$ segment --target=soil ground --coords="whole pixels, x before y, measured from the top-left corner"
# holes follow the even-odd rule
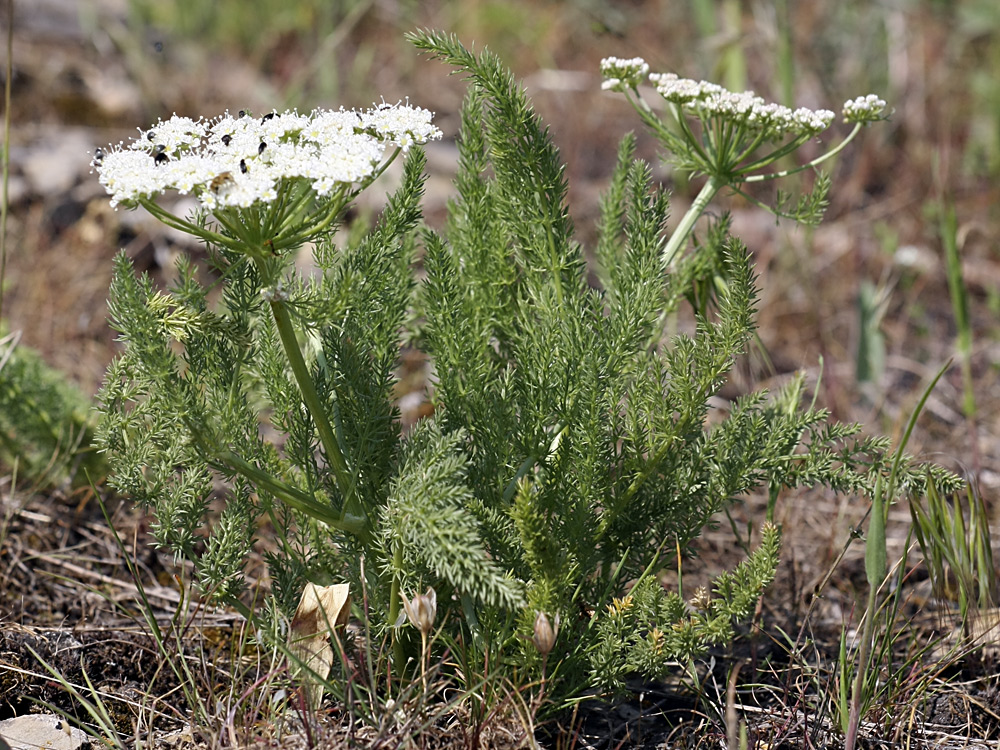
[[[496,49],[523,80],[566,160],[572,211],[584,243],[591,238],[598,196],[611,170],[618,137],[641,124],[621,99],[599,91],[599,58],[640,54],[656,66],[696,77],[707,74],[725,39],[698,42],[687,13],[654,2],[509,4],[505,15],[459,11],[451,4],[360,3],[360,13],[338,19],[344,35],[326,37],[277,27],[242,46],[229,37],[173,30],[140,20],[133,5],[114,0],[18,2],[13,35],[11,170],[3,315],[7,326],[88,394],[94,393],[116,348],[104,307],[114,253],[120,249],[161,280],[169,279],[176,253],[199,251],[137,213],[112,211],[88,164],[93,148],[124,138],[158,117],[277,107],[354,106],[406,97],[437,112],[447,139],[430,150],[431,182],[425,209],[429,223],[440,222],[448,193],[462,85],[439,64],[422,59],[402,41],[402,33],[416,27],[444,28]],[[897,438],[930,376],[955,354],[955,327],[935,208],[945,197],[955,205],[974,342],[975,419],[963,416],[961,371],[954,365],[936,389],[909,445],[910,452],[965,474],[978,486],[999,529],[1000,403],[997,311],[1000,306],[1000,192],[996,151],[997,114],[977,105],[981,76],[1000,50],[1000,21],[970,1],[953,13],[927,2],[884,11],[886,84],[895,116],[860,136],[836,164],[833,199],[826,221],[813,232],[789,226],[746,204],[729,199],[736,233],[753,251],[760,280],[759,333],[770,367],[758,353],[748,356],[722,398],[762,385],[777,389],[800,369],[834,416]],[[237,616],[203,609],[179,593],[185,571],[149,545],[148,518],[118,499],[96,497],[88,488],[14,486],[10,471],[0,481],[0,719],[33,709],[38,699],[79,715],[81,703],[43,668],[41,658],[77,687],[89,681],[109,699],[119,731],[131,737],[150,699],[181,728],[189,708],[140,610],[138,585],[123,561],[132,560],[146,596],[164,626],[181,620],[190,657],[218,667],[212,677],[225,681],[232,642],[243,637]],[[851,622],[864,588],[863,549],[856,542],[838,564],[837,557],[866,512],[865,500],[813,492],[782,496],[778,516],[785,530],[784,562],[752,632],[702,665],[702,678],[724,706],[727,674],[739,662],[741,716],[750,724],[750,747],[835,747],[826,716],[798,710],[816,690],[799,663],[778,675],[762,671],[793,639],[826,679],[830,677],[842,624]],[[582,745],[598,747],[718,746],[725,738],[725,720],[678,684],[639,686],[633,699],[617,706],[589,705],[546,741],[564,748],[573,732]],[[975,746],[1000,738],[1000,701],[989,648],[943,666],[932,699],[908,720],[883,709],[884,723],[864,727],[871,746]],[[821,2],[798,3],[792,22],[797,100],[816,107],[866,92],[864,33],[865,11],[836,15]],[[885,289],[885,371],[874,384],[856,382],[860,287],[867,282]],[[752,85],[770,94],[775,46],[773,22],[748,12],[738,30]],[[920,644],[951,631],[950,603],[934,601],[919,564],[908,578],[907,608]],[[727,519],[697,543],[698,556],[685,562],[686,586],[705,580],[739,560]],[[675,190],[675,217],[695,192],[655,161],[655,144],[641,136],[640,151]],[[890,560],[900,557],[910,523],[906,508],[890,513]],[[738,528],[762,516],[763,498],[749,498],[733,512]],[[410,363],[409,390],[420,393],[423,362]],[[514,744],[516,732],[496,731],[495,745]],[[100,508],[105,499],[119,537],[112,534]],[[833,575],[815,604],[812,596],[830,569]],[[913,678],[933,672],[929,655]]]

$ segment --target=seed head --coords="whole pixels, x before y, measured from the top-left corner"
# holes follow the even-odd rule
[[[647,639],[650,647],[654,654],[658,656],[663,652],[665,641],[665,634],[656,626],[648,633]]]
[[[703,586],[697,589],[692,597],[689,601],[689,605],[694,609],[703,612],[708,611],[711,605],[711,596],[709,590]]]
[[[622,598],[614,597],[611,603],[607,606],[609,615],[618,615],[631,609],[634,600],[630,594]]]

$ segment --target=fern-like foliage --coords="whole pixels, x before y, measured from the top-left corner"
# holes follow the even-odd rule
[[[455,67],[470,80],[459,141],[460,168],[444,236],[428,235],[422,305],[423,342],[435,362],[437,418],[465,438],[472,499],[492,559],[526,583],[528,604],[519,620],[522,634],[528,636],[535,611],[560,612],[566,635],[563,656],[588,660],[594,683],[613,688],[632,670],[658,675],[672,659],[686,658],[731,635],[732,618],[745,616],[777,566],[778,531],[768,526],[758,551],[737,570],[720,578],[712,605],[693,617],[677,596],[664,593],[647,572],[659,549],[687,545],[716,513],[753,489],[824,485],[843,492],[866,493],[893,458],[887,441],[858,437],[859,426],[830,423],[827,412],[804,404],[801,380],[779,394],[753,393],[736,402],[722,420],[708,406],[753,335],[756,291],[747,251],[719,222],[675,270],[664,268],[662,254],[668,200],[653,186],[648,165],[633,160],[634,138],[625,137],[602,209],[596,253],[601,289],[589,286],[581,249],[572,239],[563,168],[548,134],[513,78],[489,51],[475,56],[448,35],[419,33],[413,43]],[[687,300],[698,315],[697,331],[658,345],[660,316]],[[635,582],[631,599],[642,606],[612,622],[602,613]],[[907,491],[920,491],[924,473],[909,469]],[[707,279],[713,291],[692,299],[690,289]],[[947,484],[955,479],[940,470],[934,479]],[[597,611],[593,619],[579,618],[580,611]]]
[[[61,373],[46,365],[38,353],[19,343],[19,335],[9,334],[0,339],[0,465],[22,480],[41,487],[67,483],[77,485],[102,479],[108,468],[93,446],[94,421],[88,398]]]
[[[690,659],[703,653],[709,645],[730,642],[734,636],[733,622],[750,616],[763,589],[772,579],[779,560],[780,533],[774,525],[764,524],[760,546],[731,572],[724,573],[715,580],[711,593],[701,590],[687,604],[677,592],[666,593],[654,576],[645,576],[636,583],[627,595],[612,600],[596,617],[596,637],[588,652],[594,686],[611,691],[624,689],[624,676],[637,672],[652,677],[661,677],[674,665],[673,660],[686,664]]]
[[[293,608],[305,576],[335,576],[361,582],[360,550],[373,543],[374,528],[351,534],[336,527],[344,501],[319,450],[315,427],[292,377],[254,265],[239,254],[213,247],[212,262],[224,281],[220,303],[212,307],[191,266],[182,263],[177,284],[167,292],[155,290],[149,278],[136,278],[126,257],[118,257],[110,297],[111,317],[125,348],[111,366],[100,399],[102,406],[100,439],[112,462],[114,486],[156,512],[154,533],[158,543],[196,561],[200,587],[233,603],[242,588],[242,569],[261,515],[268,518],[277,533],[282,552],[271,557],[278,598],[288,612]],[[403,325],[412,305],[412,230],[420,216],[424,159],[415,149],[407,163],[403,181],[375,228],[358,243],[336,249],[332,244],[317,248],[318,277],[306,279],[294,273],[289,256],[282,284],[309,357],[311,375],[336,427],[337,438],[352,470],[352,481],[369,517],[379,518],[385,506],[399,447],[399,426],[393,391]],[[283,439],[264,440],[262,421]],[[215,499],[223,500],[221,513],[209,512]],[[379,571],[378,560],[369,562],[368,572]]]

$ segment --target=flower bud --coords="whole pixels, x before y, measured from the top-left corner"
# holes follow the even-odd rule
[[[429,587],[424,595],[416,594],[412,600],[408,600],[404,592],[400,592],[405,613],[410,623],[425,635],[432,630],[436,612],[436,593],[433,587]]]
[[[536,648],[543,656],[547,656],[552,650],[559,629],[560,621],[559,613],[555,614],[554,627],[550,624],[548,617],[542,611],[537,611],[534,624],[533,641]]]
[[[698,611],[705,612],[709,610],[711,606],[711,596],[709,590],[703,586],[697,589],[692,597],[689,601],[689,605],[694,609]]]

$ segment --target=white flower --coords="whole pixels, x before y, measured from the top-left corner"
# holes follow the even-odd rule
[[[204,134],[205,123],[200,119],[196,121],[186,117],[179,117],[175,114],[171,119],[165,122],[161,120],[149,130],[142,133],[142,137],[129,147],[135,149],[143,149],[152,147],[163,146],[165,151],[174,152],[191,147],[199,143]]]
[[[842,110],[845,122],[864,123],[871,122],[883,119],[886,106],[886,101],[874,94],[864,95],[844,103]]]
[[[711,96],[730,92],[718,85],[708,82],[680,78],[674,73],[654,73],[649,75],[649,79],[656,87],[661,96],[668,101],[682,105],[695,101],[703,100]]]
[[[637,57],[629,59],[622,59],[615,57],[609,57],[601,60],[600,67],[601,73],[605,80],[602,84],[602,90],[624,91],[630,88],[635,88],[645,78],[649,71],[649,66],[644,59]]]
[[[411,145],[423,143],[441,137],[441,131],[431,124],[433,114],[425,109],[399,104],[389,105],[384,102],[361,115],[361,127],[374,133],[380,140],[400,147],[405,153]]]
[[[663,98],[679,106],[688,113],[705,119],[716,118],[744,127],[749,131],[762,134],[764,138],[774,140],[789,136],[813,136],[826,129],[833,120],[834,113],[828,110],[793,109],[774,103],[769,103],[751,91],[736,93],[710,82],[681,78],[672,73],[658,74],[654,73],[648,77]]]
[[[206,209],[243,208],[276,200],[283,187],[294,181],[305,181],[318,197],[326,197],[346,185],[360,182],[374,175],[388,147],[408,148],[442,136],[429,111],[407,105],[382,105],[366,112],[316,110],[305,116],[293,111],[255,116],[242,112],[236,118],[228,113],[210,120],[174,116],[153,126],[130,143],[103,150],[93,163],[101,183],[111,196],[112,205],[133,205],[173,189],[182,194],[195,194]]]

